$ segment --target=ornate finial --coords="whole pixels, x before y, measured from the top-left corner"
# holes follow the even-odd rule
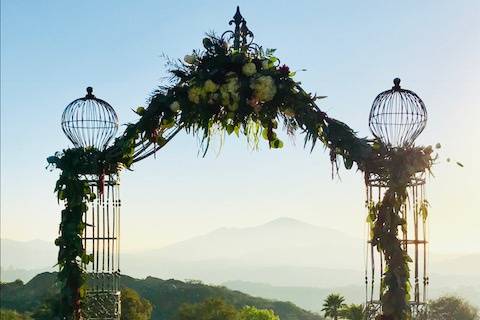
[[[235,23],[235,24],[239,26],[243,19],[243,16],[241,15],[239,6],[237,6],[236,12],[234,16],[233,15],[233,20],[231,20],[229,24]]]
[[[399,90],[401,89],[400,84],[401,80],[400,78],[396,78],[393,80],[394,86],[391,88],[395,90]]]
[[[93,87],[86,87],[87,93],[85,97],[74,100],[66,107],[62,115],[61,123],[62,129],[68,138],[76,148],[82,148],[93,147],[99,150],[104,150],[115,136],[118,129],[118,118],[116,113],[112,106],[105,101],[97,98],[93,94]]]
[[[89,86],[89,87],[86,88],[87,94],[85,97],[89,99],[93,99],[96,97],[93,94],[93,88]]]
[[[236,12],[232,20],[229,21],[229,25],[235,24],[235,27],[233,31],[226,31],[222,36],[222,38],[226,38],[227,34],[229,40],[233,39],[233,48],[236,50],[248,50],[249,45],[253,42],[253,33],[249,30],[247,26],[246,21],[241,14],[239,6],[237,6]]]
[[[428,116],[426,108],[424,103],[418,95],[412,91],[400,87],[400,78],[393,79],[394,85],[391,89],[381,92],[375,99],[370,110],[369,121],[369,126],[373,135],[389,148],[402,148],[412,146],[417,138],[425,128]]]

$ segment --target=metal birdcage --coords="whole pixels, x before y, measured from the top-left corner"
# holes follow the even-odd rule
[[[64,132],[70,141],[77,147],[93,147],[100,150],[105,149],[108,144],[114,137],[118,129],[118,118],[116,113],[112,106],[103,100],[99,99],[94,96],[92,87],[88,87],[86,96],[75,100],[66,107],[62,115],[61,125]]]
[[[81,176],[88,184],[92,192],[96,195],[95,199],[88,203],[88,209],[84,214],[82,219],[85,226],[82,238],[83,247],[86,255],[91,257],[92,261],[88,263],[83,263],[83,267],[88,273],[86,294],[81,313],[84,320],[120,320],[121,303],[119,287],[120,273],[120,252],[119,248],[120,234],[120,187],[118,174],[112,174],[105,176],[101,174],[86,174]],[[104,150],[116,134],[118,127],[118,117],[112,106],[103,100],[96,98],[93,94],[93,88],[87,87],[87,96],[75,100],[66,107],[63,113],[61,123],[63,131],[75,147],[93,147],[99,150]]]
[[[412,145],[415,140],[425,128],[427,120],[427,111],[424,103],[418,95],[412,91],[400,88],[400,78],[395,78],[392,89],[384,91],[377,96],[373,102],[369,117],[369,126],[374,136],[381,140],[387,147],[404,147]]]
[[[428,308],[427,302],[429,281],[428,270],[428,231],[427,218],[422,208],[427,205],[424,173],[419,173],[410,180],[407,189],[407,200],[403,205],[400,212],[407,225],[399,231],[402,248],[412,259],[410,265],[411,275],[409,280],[412,285],[412,292],[409,303],[412,319],[423,320],[427,316]],[[425,128],[427,119],[427,112],[424,103],[414,92],[400,88],[400,79],[396,78],[392,89],[380,93],[373,102],[369,118],[369,123],[372,133],[388,148],[407,148],[413,146],[415,140]],[[381,251],[377,251],[371,241],[372,231],[368,225],[368,236],[365,257],[365,281],[366,319],[373,320],[381,313],[382,285],[386,264]],[[369,174],[366,178],[366,208],[376,205],[381,202],[387,189],[391,187],[391,181],[383,179],[375,174]]]

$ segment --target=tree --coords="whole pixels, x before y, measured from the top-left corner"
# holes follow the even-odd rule
[[[147,320],[151,319],[152,311],[153,308],[151,303],[146,299],[142,298],[137,292],[128,288],[126,288],[121,290],[121,320]]]
[[[438,320],[449,320],[453,319],[458,320],[475,320],[479,319],[478,310],[466,301],[458,297],[450,296],[445,296],[437,299],[431,302],[429,308],[430,312],[429,316],[433,319]]]
[[[177,320],[236,320],[237,316],[237,310],[233,306],[226,303],[220,299],[209,299],[200,303],[194,304],[184,304],[180,307],[176,317]]]
[[[322,309],[325,313],[325,317],[329,317],[335,319],[333,320],[337,320],[340,315],[340,313],[341,309],[345,307],[344,301],[344,297],[338,294],[330,294],[324,301],[323,307]]]
[[[350,304],[352,305],[345,306],[340,312],[341,317],[350,320],[363,320],[365,315],[364,307],[360,304]]]
[[[60,298],[58,294],[53,294],[46,297],[42,304],[37,308],[35,310],[32,315],[33,319],[38,320],[61,320],[60,312],[61,308],[60,303]]]
[[[246,306],[240,310],[238,316],[238,320],[280,320],[280,319],[277,315],[276,316],[272,310],[264,309],[258,309],[254,307],[248,306]]]
[[[26,315],[22,314],[21,314],[16,311],[5,309],[0,309],[0,319],[3,320],[31,320],[32,318]]]

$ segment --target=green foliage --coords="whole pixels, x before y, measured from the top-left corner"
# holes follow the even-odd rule
[[[289,302],[274,301],[250,296],[240,292],[227,289],[223,287],[205,285],[197,281],[184,282],[175,280],[163,280],[151,277],[141,280],[122,275],[120,281],[122,288],[130,288],[136,291],[140,297],[149,301],[153,307],[151,320],[172,320],[182,304],[196,304],[211,299],[222,299],[225,303],[234,306],[238,311],[248,306],[263,310],[271,310],[283,320],[321,320],[321,317],[300,308]],[[25,285],[19,282],[1,284],[0,305],[5,308],[12,309],[24,313],[32,313],[35,320],[56,320],[59,312],[59,297],[60,289],[55,282],[57,273],[43,273],[38,275]],[[125,301],[125,293],[121,301]],[[122,305],[123,312],[126,306]]]
[[[36,276],[27,283],[25,284],[19,280],[9,283],[4,283],[0,284],[0,305],[4,308],[15,310],[22,313],[32,312],[41,306],[44,300],[58,294],[60,288],[54,283],[55,275],[50,273],[43,273]]]
[[[343,307],[340,312],[341,317],[345,319],[352,320],[364,320],[365,315],[365,311],[363,306],[360,304],[351,304]]]
[[[322,310],[324,313],[325,317],[329,317],[335,320],[337,320],[341,314],[341,310],[346,306],[344,302],[346,300],[341,295],[337,294],[330,294],[324,301]]]
[[[237,311],[233,306],[226,303],[220,299],[210,299],[203,302],[196,304],[184,304],[180,307],[177,315],[174,319],[181,320],[237,320]]]
[[[237,320],[279,320],[281,319],[277,316],[275,314],[272,310],[268,310],[264,309],[262,310],[254,307],[248,306],[246,306],[239,311]]]
[[[31,316],[36,320],[61,320],[61,311],[62,309],[60,304],[60,300],[59,293],[50,297],[46,298],[43,302],[34,312]]]
[[[281,320],[272,310],[264,309],[258,309],[252,306],[244,306],[241,310],[237,310],[234,306],[227,303],[224,300],[216,298],[218,299],[209,299],[199,303],[193,304],[184,304],[180,307],[175,319],[180,320]]]
[[[458,320],[476,320],[480,319],[478,310],[474,307],[464,300],[458,297],[450,296],[444,296],[432,301],[429,306],[429,318],[437,320],[449,320],[453,319]]]
[[[30,320],[33,319],[29,316],[24,314],[19,313],[16,311],[5,309],[0,309],[0,319],[3,320]]]
[[[147,320],[151,319],[152,311],[153,308],[151,303],[147,300],[139,296],[137,292],[132,289],[128,288],[121,289],[121,320]]]

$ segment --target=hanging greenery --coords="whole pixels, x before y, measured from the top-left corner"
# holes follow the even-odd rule
[[[431,148],[420,148],[388,150],[376,142],[357,137],[354,131],[345,124],[328,116],[317,107],[316,101],[323,98],[305,92],[294,78],[295,74],[274,56],[274,51],[251,46],[233,47],[221,38],[209,36],[203,40],[204,51],[196,51],[171,66],[172,85],[159,88],[152,96],[146,108],[140,107],[135,110],[140,119],[135,123],[129,124],[124,132],[110,147],[103,151],[79,148],[67,150],[48,159],[49,163],[62,171],[55,190],[59,199],[65,201],[57,244],[60,248],[58,259],[60,270],[59,278],[63,284],[62,299],[64,319],[78,319],[85,286],[85,271],[81,265],[91,259],[86,255],[81,240],[84,227],[81,218],[87,209],[87,204],[94,197],[83,177],[87,174],[102,177],[106,174],[116,174],[122,168],[129,168],[135,161],[143,158],[140,151],[146,145],[154,144],[154,151],[161,149],[176,133],[182,129],[201,138],[204,154],[208,149],[210,140],[215,134],[244,135],[255,147],[263,138],[270,148],[280,148],[284,145],[276,133],[282,126],[288,134],[302,133],[305,141],[313,149],[319,140],[328,150],[335,169],[340,159],[348,170],[354,165],[366,174],[374,173],[395,183],[386,193],[382,202],[370,211],[374,232],[374,244],[385,253],[387,268],[384,278],[384,298],[382,302],[385,319],[408,319],[408,266],[409,258],[402,250],[397,235],[403,222],[399,217],[399,211],[406,198],[406,185],[416,173],[428,171],[432,163]]]
[[[386,265],[386,269],[383,275],[381,289],[381,300],[383,315],[381,319],[388,320],[397,320],[410,319],[410,309],[408,305],[410,299],[409,264],[412,260],[404,250],[398,236],[399,230],[406,230],[406,222],[402,217],[402,210],[407,200],[407,189],[417,175],[429,172],[436,157],[432,156],[433,150],[430,146],[425,148],[421,147],[415,147],[388,149],[381,145],[374,144],[374,157],[365,163],[365,179],[373,175],[389,186],[381,200],[377,204],[369,203],[369,214],[367,220],[370,224],[372,237],[372,244],[383,254]],[[428,213],[426,204],[422,204],[421,213],[425,220]]]

